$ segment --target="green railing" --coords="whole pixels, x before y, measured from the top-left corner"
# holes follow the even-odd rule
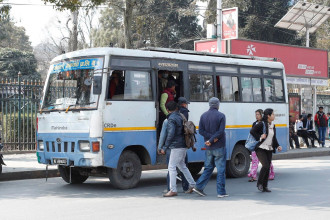
[[[17,79],[9,78],[0,78],[0,109],[1,141],[4,146],[4,151],[36,151],[36,119],[43,88],[43,83],[41,80],[23,79],[20,75]]]

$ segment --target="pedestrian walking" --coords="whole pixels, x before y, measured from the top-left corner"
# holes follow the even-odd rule
[[[272,192],[268,187],[268,182],[270,165],[272,160],[272,153],[276,153],[276,148],[279,152],[283,149],[278,143],[276,136],[276,130],[275,126],[273,122],[275,118],[273,109],[268,108],[264,112],[263,119],[264,123],[259,123],[252,127],[250,133],[255,139],[260,141],[256,146],[256,153],[258,158],[262,165],[257,183],[257,187],[259,191],[266,192]],[[266,134],[263,134],[263,127],[265,123],[266,129]]]
[[[259,160],[257,156],[255,151],[252,151],[251,154],[251,159],[252,159],[251,163],[251,167],[250,172],[248,175],[249,178],[250,176],[249,182],[252,182],[257,181],[257,174],[259,162]],[[259,109],[255,111],[255,114],[256,120],[252,125],[252,127],[261,122],[262,122],[262,118],[263,110],[261,109]],[[275,176],[273,164],[271,163],[270,169],[269,172],[269,180],[274,180]]]
[[[203,113],[200,119],[199,126],[199,132],[204,138],[206,150],[205,154],[206,156],[204,164],[204,170],[202,174],[198,180],[197,180],[195,188],[193,190],[198,194],[202,196],[207,196],[203,191],[209,181],[215,167],[217,168],[217,194],[219,198],[227,197],[228,195],[225,188],[225,181],[226,159],[226,136],[225,134],[226,118],[224,114],[218,111],[220,103],[219,99],[213,96],[209,101],[210,108],[207,112]]]
[[[327,113],[328,119],[328,129],[329,141],[330,139],[330,112]]]
[[[160,134],[158,145],[158,154],[161,155],[165,155],[166,153],[166,161],[168,167],[171,151],[171,149],[169,148],[165,148],[165,141],[167,137],[167,126],[168,122],[167,118],[166,118],[163,123],[163,125]],[[181,174],[181,175],[177,177],[182,183],[182,187],[184,192],[187,192],[189,188],[189,184],[188,182],[182,173]],[[167,174],[167,188],[165,192],[163,193],[167,193],[169,190],[170,192],[170,184],[169,171]],[[170,113],[166,116],[169,117],[172,112],[173,111],[169,111],[167,107],[167,111]],[[185,159],[185,163],[187,164],[187,156]]]
[[[320,105],[319,110],[315,115],[314,120],[316,125],[318,129],[319,135],[319,141],[320,145],[322,145],[323,148],[325,145],[325,138],[326,130],[328,126],[328,119],[324,112],[323,111],[323,107],[321,106]]]
[[[185,162],[184,162],[187,150],[184,137],[183,128],[183,120],[178,110],[178,106],[176,102],[172,101],[167,104],[167,108],[171,113],[168,118],[167,127],[167,135],[165,143],[164,148],[170,148],[171,150],[168,167],[170,183],[170,190],[165,194],[163,194],[164,197],[168,197],[177,196],[177,189],[176,182],[177,172],[176,168],[178,168],[183,174],[187,180],[189,184],[189,191],[186,193],[191,193],[193,188],[196,184],[190,172],[186,166]]]

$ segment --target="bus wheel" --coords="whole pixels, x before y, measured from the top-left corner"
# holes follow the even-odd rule
[[[200,172],[204,165],[204,163],[189,163],[188,166],[188,168],[192,176],[195,176]]]
[[[250,155],[248,150],[242,145],[236,145],[232,153],[231,159],[228,161],[227,162],[227,170],[226,168],[227,176],[230,177],[236,177],[234,178],[246,176],[249,170],[250,166]]]
[[[71,183],[70,180],[70,167],[66,166],[63,166],[59,165],[58,168],[60,175],[65,182],[73,184],[80,184],[86,181],[87,180],[89,176],[85,176],[80,174],[77,168],[72,167],[71,170]]]
[[[121,155],[119,159],[118,164],[116,169],[109,169],[109,177],[110,181],[115,188],[122,189],[128,189],[136,187],[139,181],[141,176],[142,168],[141,162],[137,154],[131,151],[124,151]]]
[[[0,175],[2,172],[2,165],[0,163]]]

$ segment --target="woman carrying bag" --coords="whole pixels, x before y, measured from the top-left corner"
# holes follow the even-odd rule
[[[272,158],[272,153],[276,153],[276,148],[279,152],[283,149],[278,143],[276,136],[276,131],[275,126],[273,122],[275,118],[273,109],[268,108],[264,112],[263,119],[264,123],[258,123],[251,129],[250,133],[255,139],[260,141],[256,146],[255,151],[259,160],[262,165],[257,183],[257,187],[259,191],[266,192],[272,192],[268,188],[269,171]],[[265,128],[267,134],[263,134],[263,127],[265,123],[266,128]]]

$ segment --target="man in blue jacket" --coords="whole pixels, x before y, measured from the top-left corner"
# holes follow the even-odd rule
[[[219,99],[213,96],[209,101],[210,108],[207,112],[203,113],[200,119],[199,126],[199,132],[204,138],[206,150],[206,159],[204,163],[204,170],[202,174],[198,180],[197,179],[196,185],[193,191],[202,196],[207,196],[203,191],[207,184],[212,174],[215,167],[217,168],[217,193],[219,198],[227,197],[228,195],[225,189],[225,181],[226,159],[226,133],[225,135],[226,118],[224,114],[218,111],[220,103]]]
[[[176,181],[177,172],[176,167],[182,172],[189,184],[189,189],[190,193],[195,185],[195,182],[190,172],[186,166],[185,161],[186,152],[187,150],[184,137],[183,128],[183,120],[178,110],[178,105],[173,100],[166,105],[169,111],[172,112],[168,118],[167,131],[167,135],[165,143],[164,148],[170,148],[171,150],[168,168],[170,180],[170,190],[162,196],[167,197],[177,196],[177,192]]]

